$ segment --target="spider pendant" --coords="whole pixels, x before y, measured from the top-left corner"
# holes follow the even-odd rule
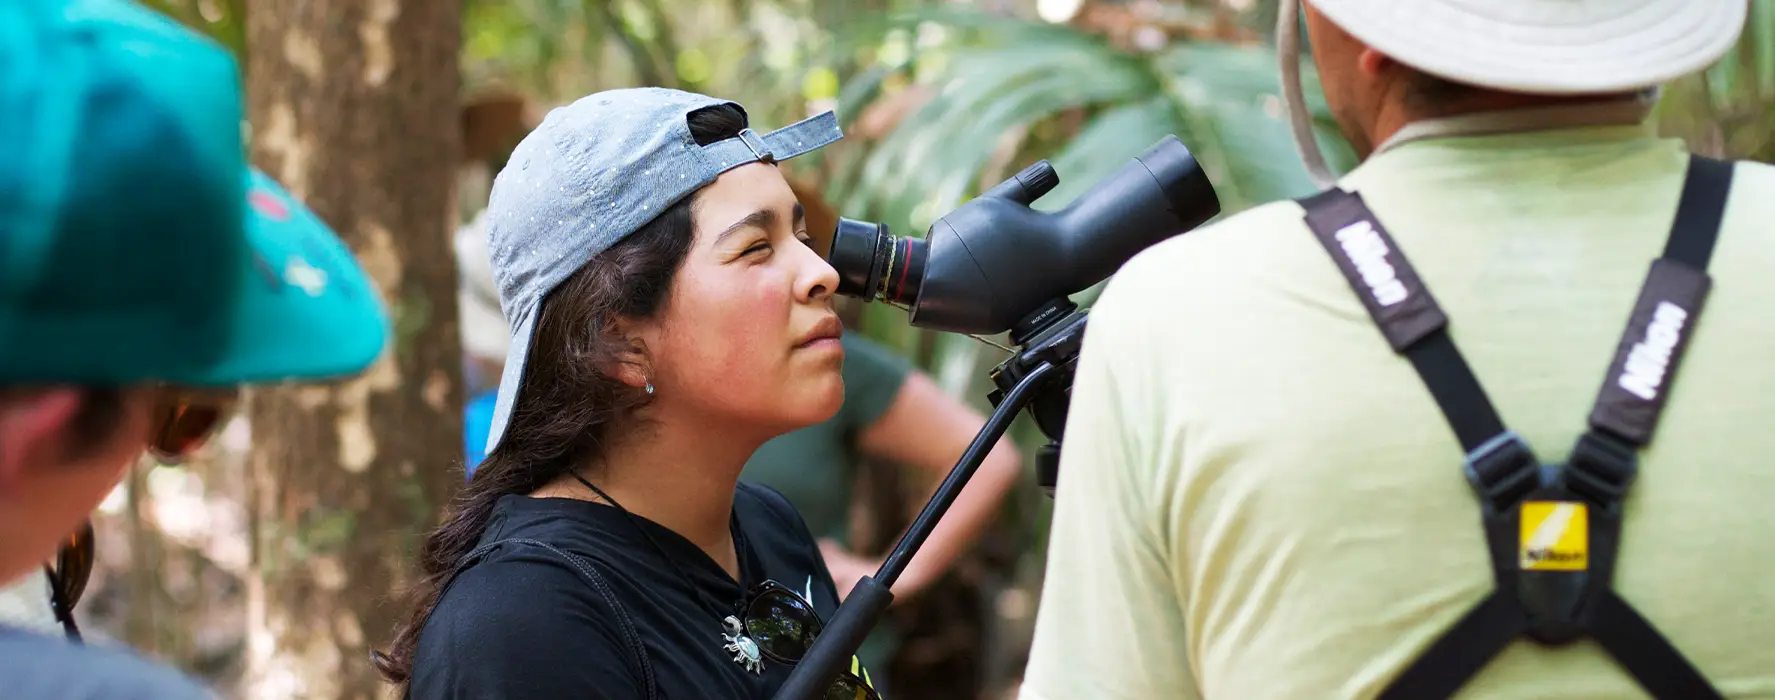
[[[756,642],[744,634],[744,629],[737,617],[729,616],[724,621],[725,626],[724,637],[728,641],[723,650],[734,654],[733,661],[756,674],[762,674],[762,663],[760,650]]]

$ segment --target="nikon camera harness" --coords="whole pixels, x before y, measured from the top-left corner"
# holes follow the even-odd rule
[[[1649,442],[1711,284],[1706,270],[1720,226],[1733,172],[1732,163],[1691,156],[1672,230],[1662,257],[1653,262],[1588,421],[1565,464],[1543,466],[1520,437],[1507,429],[1449,335],[1448,320],[1405,257],[1359,195],[1334,188],[1301,200],[1306,222],[1335,261],[1395,352],[1408,358],[1444,414],[1465,452],[1464,472],[1479,498],[1496,588],[1441,637],[1381,694],[1381,700],[1438,700],[1450,697],[1520,634],[1547,645],[1565,645],[1589,635],[1658,700],[1703,700],[1722,697],[1689,661],[1612,588],[1625,495],[1637,471],[1637,450]]]

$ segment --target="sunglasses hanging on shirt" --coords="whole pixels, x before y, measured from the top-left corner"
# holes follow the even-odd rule
[[[50,605],[55,618],[62,626],[69,639],[79,642],[82,638],[73,616],[73,612],[86,587],[93,569],[95,557],[95,540],[92,522],[89,518],[79,530],[64,540],[54,561],[44,565],[44,571],[50,587]]]
[[[823,629],[823,623],[809,600],[776,581],[767,580],[748,592],[739,616],[728,616],[725,621],[728,643],[726,650],[735,654],[734,661],[756,673],[761,671],[763,657],[789,665],[797,664],[809,650]],[[853,656],[852,670],[840,674],[827,689],[824,698],[828,700],[880,700],[866,672]]]
[[[204,390],[163,387],[156,390],[146,450],[158,463],[170,465],[181,464],[204,445],[233,412],[238,402],[238,389]],[[76,641],[83,640],[73,613],[90,579],[96,558],[95,534],[92,521],[89,517],[77,531],[63,541],[54,560],[44,564],[44,572],[50,588],[50,608],[69,639]]]

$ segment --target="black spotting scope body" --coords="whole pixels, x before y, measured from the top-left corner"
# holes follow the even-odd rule
[[[925,240],[893,237],[884,226],[840,218],[828,258],[841,275],[838,293],[870,299],[879,298],[909,304],[911,325],[956,333],[996,334],[1010,329],[1052,300],[1077,293],[1106,278],[1130,258],[1151,245],[1199,226],[1221,210],[1213,187],[1186,146],[1174,136],[1167,136],[1057,212],[1042,212],[1028,206],[1059,182],[1049,163],[1040,161],[933,223]]]

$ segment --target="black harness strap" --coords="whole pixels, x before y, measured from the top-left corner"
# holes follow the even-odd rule
[[[1394,350],[1411,361],[1466,452],[1464,471],[1479,497],[1497,588],[1438,639],[1380,695],[1383,700],[1437,700],[1450,697],[1519,635],[1556,646],[1590,635],[1646,689],[1661,700],[1720,698],[1720,694],[1655,628],[1611,589],[1623,499],[1637,471],[1637,449],[1648,443],[1710,285],[1705,272],[1721,223],[1732,176],[1732,163],[1692,156],[1665,254],[1653,263],[1590,417],[1590,429],[1580,437],[1566,463],[1544,470],[1526,443],[1506,428],[1447,332],[1447,319],[1411,265],[1358,194],[1334,188],[1302,200],[1306,222],[1333,258]]]
[[[1471,452],[1505,430],[1493,406],[1447,332],[1447,317],[1392,241],[1391,236],[1367,208],[1360,195],[1333,188],[1303,200],[1307,222],[1328,250],[1395,351],[1409,358],[1447,418],[1464,450]]]
[[[1409,698],[1436,699],[1449,698],[1513,641],[1528,630],[1528,621],[1526,609],[1512,597],[1500,591],[1493,591],[1450,628],[1410,666],[1378,697],[1396,699]]]

